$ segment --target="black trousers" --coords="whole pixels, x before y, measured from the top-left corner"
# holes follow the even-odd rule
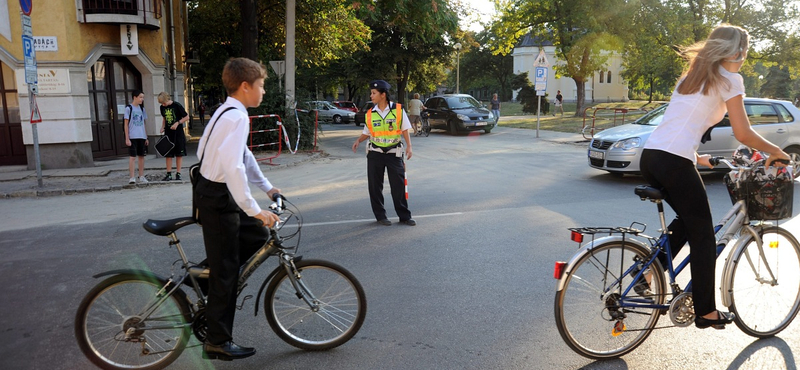
[[[690,248],[690,267],[692,278],[692,293],[696,316],[703,316],[715,310],[715,282],[716,242],[713,229],[713,222],[705,186],[693,162],[685,158],[659,150],[644,149],[641,157],[640,169],[643,176],[650,185],[664,190],[666,201],[678,215],[668,228],[672,233],[670,237],[670,246],[674,257],[688,240]]]
[[[208,324],[207,342],[216,345],[232,340],[232,333],[237,299],[236,294],[240,267],[251,256],[262,247],[269,237],[268,232],[257,219],[247,216],[236,204],[225,183],[216,183],[201,177],[195,189],[193,196],[199,211],[208,263],[210,269],[208,297],[206,316]]]
[[[370,150],[367,155],[368,184],[371,206],[376,220],[387,219],[386,212],[384,205],[383,189],[384,183],[384,173],[388,171],[388,179],[391,190],[392,198],[395,210],[401,222],[411,219],[411,213],[408,207],[408,203],[405,197],[405,171],[403,157],[398,157],[393,153],[386,154]]]

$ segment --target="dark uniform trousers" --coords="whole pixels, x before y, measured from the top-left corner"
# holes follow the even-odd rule
[[[405,197],[405,170],[402,156],[398,157],[395,153],[383,153],[369,150],[367,156],[368,178],[368,186],[372,209],[377,220],[387,219],[386,212],[384,205],[383,189],[384,183],[384,173],[388,171],[388,176],[394,208],[401,222],[411,218],[411,213],[408,207],[408,203]]]
[[[257,219],[246,215],[236,204],[229,192],[226,184],[209,181],[201,176],[193,194],[199,212],[208,264],[210,269],[208,299],[205,313],[208,323],[207,342],[216,345],[232,340],[232,332],[237,300],[236,296],[240,265],[262,247],[269,237],[268,232]]]

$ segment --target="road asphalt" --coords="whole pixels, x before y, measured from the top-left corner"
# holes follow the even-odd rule
[[[38,186],[38,182],[36,170],[23,165],[19,166],[0,166],[0,198],[43,197],[59,196],[83,193],[115,191],[145,187],[189,185],[188,166],[198,162],[196,154],[198,141],[202,132],[195,128],[187,141],[187,156],[183,157],[182,172],[182,181],[161,181],[166,174],[165,159],[154,154],[149,154],[145,161],[145,176],[149,182],[143,183],[129,184],[128,164],[130,160],[126,157],[119,157],[108,160],[96,160],[93,167],[59,169],[42,169],[42,187]],[[257,154],[261,164],[262,171],[267,172],[273,169],[289,167],[326,157],[327,153],[350,149],[326,146],[326,136],[343,134],[357,136],[358,131],[349,124],[346,131],[340,131],[344,126],[339,125],[335,126],[326,124],[323,128],[326,132],[318,141],[318,149],[314,151],[298,151],[293,154],[285,150],[275,158],[268,160],[275,152]],[[579,133],[565,133],[550,131],[540,131],[541,140],[568,143],[577,143],[585,141]],[[506,119],[517,119],[522,117],[501,117],[501,122]]]

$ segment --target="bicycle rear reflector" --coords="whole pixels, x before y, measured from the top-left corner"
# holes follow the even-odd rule
[[[575,231],[571,231],[571,240],[576,242],[578,243],[582,243],[583,241],[583,234],[582,234],[579,232]]]
[[[779,244],[779,241],[775,240],[777,241],[770,241],[769,243],[769,247],[773,249],[774,249],[778,248]]]
[[[560,279],[563,273],[565,267],[567,263],[563,261],[556,261],[554,266],[554,270],[553,277],[556,279]]]

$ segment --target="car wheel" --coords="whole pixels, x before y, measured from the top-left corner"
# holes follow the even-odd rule
[[[448,123],[449,133],[454,136],[458,135],[458,131],[457,124],[454,122],[456,121],[449,121]]]
[[[800,175],[800,169],[798,169],[798,165],[800,162],[800,148],[794,147],[789,147],[784,150],[789,156],[791,160],[790,164],[794,170],[793,178],[797,179]]]
[[[333,123],[336,124],[341,124],[342,122],[342,117],[339,115],[334,115],[333,118]]]

